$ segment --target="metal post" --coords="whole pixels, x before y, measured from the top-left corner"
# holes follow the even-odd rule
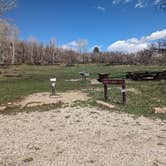
[[[51,95],[54,96],[56,95],[56,78],[52,78],[50,79],[51,87],[51,93],[52,91]]]
[[[126,104],[126,88],[125,81],[124,79],[122,86],[122,92],[123,100],[123,104]]]
[[[55,82],[53,82],[52,85],[52,96],[55,96],[56,92],[55,91]]]
[[[104,97],[107,102],[108,99],[108,95],[107,84],[104,84]]]

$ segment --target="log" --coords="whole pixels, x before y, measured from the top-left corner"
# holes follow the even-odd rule
[[[96,103],[100,105],[105,107],[106,108],[111,109],[115,108],[115,106],[102,101],[98,100],[96,100]]]
[[[4,112],[5,111],[7,107],[5,106],[0,106],[0,112]]]
[[[19,74],[12,73],[14,74],[4,74],[5,77],[21,77],[21,75]]]

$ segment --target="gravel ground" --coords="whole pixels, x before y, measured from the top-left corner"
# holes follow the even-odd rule
[[[16,115],[0,115],[0,166],[13,166],[17,165],[24,166],[166,166],[166,121],[154,120],[142,117],[137,118],[132,115],[122,114],[115,112],[110,112],[95,108],[64,108],[45,112],[20,113]]]

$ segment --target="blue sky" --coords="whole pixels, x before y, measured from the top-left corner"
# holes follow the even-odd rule
[[[89,50],[96,45],[100,46],[101,50],[106,51],[114,51],[118,50],[126,52],[133,52],[148,47],[148,44],[154,40],[166,37],[166,11],[160,11],[157,7],[158,0],[17,0],[17,7],[5,15],[6,17],[14,19],[15,22],[19,28],[20,32],[20,38],[25,40],[32,36],[41,42],[48,43],[51,38],[55,38],[57,46],[75,47],[75,41],[79,39],[86,39],[88,42],[88,48]],[[150,39],[152,35],[153,40]]]

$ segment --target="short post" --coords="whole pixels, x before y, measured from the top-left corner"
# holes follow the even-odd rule
[[[122,89],[123,102],[123,104],[126,104],[126,87],[125,80],[123,80]]]
[[[108,99],[108,95],[107,84],[104,84],[104,97],[107,102]]]
[[[52,78],[50,79],[51,85],[51,90],[52,94],[50,95],[55,96],[56,92],[56,78]]]

